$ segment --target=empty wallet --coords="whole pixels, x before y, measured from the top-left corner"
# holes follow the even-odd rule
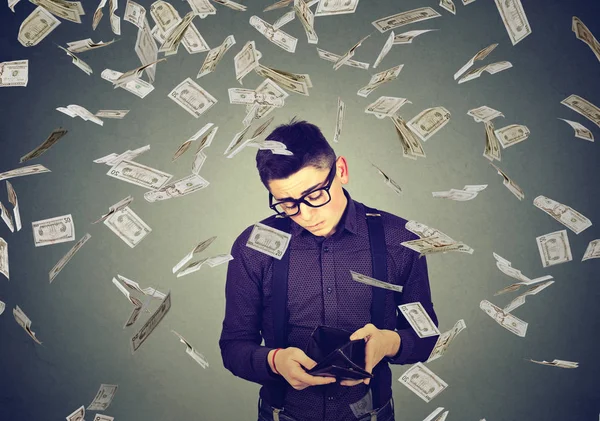
[[[352,333],[342,329],[321,325],[314,329],[305,351],[306,355],[318,363],[311,369],[307,371],[308,374],[329,377],[334,377],[341,380],[346,379],[359,380],[357,379],[373,378],[372,374],[365,371],[365,350],[366,344],[364,339],[351,340],[349,339]]]

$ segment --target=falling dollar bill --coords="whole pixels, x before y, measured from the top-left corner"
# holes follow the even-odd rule
[[[66,265],[83,245],[88,241],[91,236],[88,232],[67,252],[67,254],[60,259],[54,267],[50,270],[49,275],[49,281],[51,284],[58,274]]]
[[[169,311],[171,307],[171,299],[170,290],[169,290],[159,306],[137,333],[131,338],[130,342],[132,355],[143,344]]]
[[[291,234],[279,230],[258,222],[254,226],[247,241],[246,246],[280,260],[283,256],[288,246],[291,239]]]
[[[487,300],[482,300],[480,303],[480,308],[500,325],[517,336],[521,337],[525,337],[528,325],[529,324],[513,315],[504,311]]]
[[[439,336],[437,341],[427,361],[425,362],[430,362],[443,356],[452,342],[460,332],[466,328],[466,325],[463,319],[459,319],[455,324],[453,328],[445,332]]]
[[[353,280],[364,284],[372,286],[386,289],[397,292],[402,292],[403,286],[381,281],[371,277],[350,270],[351,276]]]
[[[591,226],[592,222],[586,217],[569,206],[563,204],[539,194],[533,201],[534,206],[542,210],[546,213],[551,216],[557,221],[561,223],[574,232],[578,234]]]
[[[34,239],[34,243],[35,247],[45,246],[65,242],[73,241],[75,238],[75,228],[71,213],[67,215],[60,216],[32,222],[32,228]]]
[[[429,315],[420,302],[414,302],[401,305],[398,306],[401,312],[417,334],[421,338],[429,337],[433,336],[440,335],[440,332]]]
[[[97,393],[93,400],[87,408],[88,410],[95,411],[106,410],[114,398],[119,385],[105,384],[101,384]]]
[[[542,262],[543,267],[547,267],[571,261],[572,257],[568,236],[566,230],[561,230],[536,237],[536,241]]]
[[[430,370],[421,362],[418,362],[411,367],[397,380],[406,386],[414,393],[426,402],[429,402],[447,388],[448,384]]]

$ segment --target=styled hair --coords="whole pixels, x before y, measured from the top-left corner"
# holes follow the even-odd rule
[[[274,154],[269,150],[258,150],[256,157],[256,163],[261,181],[269,191],[269,182],[273,180],[284,179],[305,167],[312,166],[320,170],[330,169],[336,159],[336,154],[317,126],[303,120],[295,121],[295,115],[289,123],[277,126],[265,139],[272,140],[285,144],[287,149],[291,151],[294,155],[284,155]]]

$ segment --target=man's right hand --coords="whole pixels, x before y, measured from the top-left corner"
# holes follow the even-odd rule
[[[279,350],[275,356],[275,364],[277,372],[284,377],[289,384],[296,390],[302,390],[310,386],[323,385],[333,383],[337,380],[331,377],[317,376],[313,376],[305,372],[304,367],[309,370],[318,364],[305,354],[301,349],[294,347],[289,347]],[[268,355],[268,363],[273,371],[272,360],[272,355],[276,350],[271,350]]]

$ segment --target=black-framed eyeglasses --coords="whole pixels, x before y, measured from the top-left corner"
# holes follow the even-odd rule
[[[289,217],[297,215],[300,210],[300,203],[303,203],[310,207],[317,208],[323,206],[331,201],[331,196],[329,191],[336,173],[336,159],[325,181],[326,185],[308,192],[298,199],[294,199],[290,198],[279,202],[273,203],[274,196],[269,192],[269,207],[279,215],[285,217]]]

